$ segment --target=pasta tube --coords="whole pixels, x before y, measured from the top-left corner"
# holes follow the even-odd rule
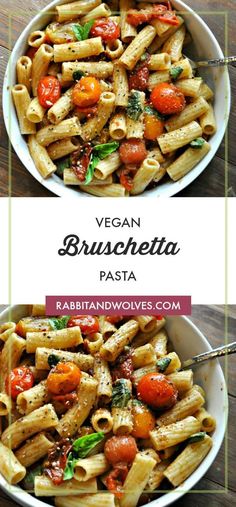
[[[160,146],[162,153],[167,153],[175,150],[186,145],[198,137],[202,135],[202,129],[199,124],[195,120],[181,128],[163,135],[158,138],[158,142]]]
[[[100,350],[101,357],[106,360],[110,362],[115,360],[122,351],[125,346],[129,344],[138,331],[139,326],[137,322],[133,320],[129,320],[116,331],[105,343]]]
[[[130,191],[131,195],[137,195],[143,192],[145,189],[155,177],[160,167],[160,165],[158,161],[152,158],[146,158],[143,162],[138,170],[135,175],[133,181],[133,185]]]
[[[118,151],[117,151],[115,152],[114,152],[104,159],[100,161],[99,162],[94,172],[95,177],[104,181],[107,177],[119,168],[121,164],[120,156]]]
[[[18,84],[21,84],[25,86],[30,94],[31,88],[31,82],[32,64],[32,60],[27,56],[21,56],[17,61],[16,69],[17,75],[17,80]]]
[[[57,167],[53,162],[50,157],[45,147],[41,146],[42,145],[38,143],[35,135],[30,135],[28,139],[28,145],[30,154],[34,162],[37,169],[43,178],[46,178],[56,171]]]
[[[25,442],[26,443],[15,452],[16,457],[18,460],[24,467],[28,467],[38,461],[46,455],[51,447],[54,445],[54,441],[50,435],[50,437],[43,433],[39,433]]]
[[[109,126],[109,132],[111,137],[116,140],[120,140],[126,137],[127,130],[126,119],[126,115],[122,112],[115,114],[110,121]]]
[[[115,97],[114,93],[108,92],[103,92],[100,97],[97,113],[95,117],[88,120],[82,127],[81,132],[81,136],[84,141],[89,141],[93,139],[98,135],[106,124],[108,120],[112,113],[114,107],[115,101]]]
[[[91,422],[93,427],[96,432],[100,432],[101,431],[106,434],[112,431],[113,423],[113,419],[111,414],[110,411],[104,408],[100,408],[94,412],[91,418]]]
[[[77,117],[73,117],[62,121],[56,125],[49,125],[39,130],[36,135],[36,139],[38,143],[42,146],[47,146],[52,143],[58,140],[64,139],[66,137],[72,137],[81,134],[81,128],[80,123]]]
[[[32,68],[32,87],[33,95],[37,97],[37,92],[38,84],[41,78],[47,75],[48,68],[53,58],[53,49],[50,45],[46,44],[42,44],[37,51],[33,59]]]
[[[57,21],[61,23],[68,20],[75,19],[86,14],[96,7],[101,4],[101,0],[78,0],[78,1],[56,6],[56,17]]]
[[[97,487],[96,479],[92,479],[83,482],[79,482],[74,479],[68,480],[59,485],[54,485],[50,478],[46,476],[42,475],[43,476],[36,476],[34,484],[35,484],[35,494],[37,497],[40,496],[46,497],[50,496],[65,497],[65,501],[67,506],[67,499],[68,495],[80,495],[84,493],[96,493]]]
[[[137,35],[137,31],[135,27],[131,25],[127,22],[127,11],[134,7],[134,1],[132,0],[120,0],[120,20],[121,36],[121,40],[125,43],[130,43],[136,36]]]
[[[150,343],[137,348],[136,348],[132,354],[132,361],[134,369],[138,369],[138,368],[146,366],[146,365],[155,363],[156,357],[155,351],[152,345]]]
[[[105,50],[103,46],[101,36],[93,38],[77,42],[68,43],[62,44],[54,44],[54,62],[60,62],[73,61],[78,59],[87,58],[91,56],[95,56],[99,54]]]
[[[12,89],[12,95],[16,110],[19,123],[20,130],[22,134],[31,134],[36,132],[35,124],[28,120],[26,113],[31,101],[28,90],[25,85],[21,84],[16,84]]]
[[[12,451],[0,442],[0,452],[1,456],[0,465],[0,471],[3,476],[8,482],[10,484],[14,485],[22,481],[26,474],[26,470],[17,459]]]
[[[216,121],[215,117],[214,110],[211,104],[208,104],[208,108],[200,118],[200,123],[203,133],[207,135],[211,136],[215,133],[217,129],[216,125]]]
[[[178,115],[173,116],[165,123],[165,127],[168,132],[170,132],[180,128],[183,126],[200,117],[209,110],[209,105],[205,99],[200,97],[195,100],[186,106],[184,110]]]
[[[126,49],[120,58],[120,63],[126,68],[130,70],[134,70],[133,69],[142,55],[149,46],[153,40],[156,34],[154,27],[150,25],[144,27],[132,41]]]
[[[134,507],[137,505],[139,497],[140,497],[148,481],[150,474],[156,465],[156,461],[152,458],[146,455],[139,453],[137,453],[130,470],[129,471],[123,486],[124,493],[120,501],[120,507]]]
[[[55,506],[58,507],[97,507],[99,504],[103,507],[115,507],[115,499],[114,495],[110,493],[104,492],[105,493],[100,493],[84,495],[76,496],[68,496],[64,499],[56,496],[55,499]]]
[[[196,417],[196,419],[200,421],[201,425],[201,431],[210,432],[214,431],[214,430],[216,426],[216,421],[214,417],[202,407],[194,413],[194,417]]]
[[[80,459],[75,466],[74,475],[75,479],[80,482],[87,481],[92,478],[96,477],[106,472],[109,468],[109,464],[104,454],[102,452],[84,459]]]
[[[7,340],[15,330],[16,326],[17,325],[13,322],[6,322],[8,323],[1,324],[0,327],[0,340],[2,340],[4,342],[8,341]]]
[[[108,364],[103,358],[101,358],[99,354],[95,354],[94,371],[94,376],[98,382],[97,393],[97,399],[99,403],[103,404],[107,404],[111,401],[112,393],[112,380]],[[100,351],[103,348],[101,347]]]
[[[62,121],[74,107],[73,101],[72,98],[72,92],[73,88],[71,88],[65,92],[60,98],[48,111],[48,118],[50,122],[56,125]]]
[[[26,345],[25,340],[18,336],[13,332],[5,343],[1,353],[0,360],[1,373],[0,380],[2,391],[5,391],[5,380],[9,373],[9,370],[13,369],[19,365],[20,359],[22,354],[25,349]]]
[[[126,107],[128,104],[129,88],[127,75],[126,70],[121,64],[120,66],[119,60],[114,63],[113,82],[113,89],[115,96],[115,105],[118,106]]]
[[[131,407],[129,406],[125,408],[114,407],[112,408],[113,426],[113,433],[116,435],[126,435],[131,433],[133,429],[133,418],[132,416]]]
[[[110,17],[111,13],[111,11],[108,5],[104,3],[102,3],[99,5],[91,10],[80,19],[80,22],[83,24],[87,23],[89,21],[94,20],[98,18],[103,17],[105,18]]]
[[[113,70],[113,62],[106,62],[100,61],[102,62],[68,62],[62,63],[62,76],[63,80],[68,82],[73,80],[73,73],[79,70],[89,75],[92,75],[98,78],[105,79],[112,76]]]
[[[166,426],[162,426],[158,429],[152,430],[150,433],[150,438],[152,442],[153,446],[157,451],[162,450],[175,445],[185,440],[190,437],[193,433],[199,432],[201,425],[199,421],[195,418],[190,416],[182,420],[168,425]]]
[[[28,109],[27,107],[26,115],[29,121],[34,123],[38,123],[42,121],[45,113],[45,108],[42,107],[37,97],[35,97],[29,104]]]
[[[48,146],[47,151],[49,156],[52,160],[56,160],[61,158],[72,153],[78,149],[79,149],[80,143],[76,137],[70,137],[72,138],[68,138],[57,141],[53,143]]]
[[[198,149],[189,148],[181,155],[168,167],[167,171],[172,180],[176,181],[183,177],[196,165],[202,160],[211,149],[210,144],[205,141],[202,147]]]
[[[94,364],[94,359],[91,355],[78,352],[72,352],[64,350],[51,349],[42,347],[37,347],[35,354],[35,365],[38,370],[50,370],[50,367],[48,361],[49,356],[52,354],[59,358],[62,361],[67,361],[75,363],[81,370],[86,372],[92,368]]]
[[[29,353],[36,353],[37,347],[41,347],[45,346],[50,349],[54,348],[57,349],[64,349],[73,347],[78,345],[83,342],[81,334],[80,327],[76,326],[72,328],[67,328],[59,330],[46,332],[26,332],[26,351]]]
[[[20,414],[26,415],[47,403],[50,399],[50,395],[47,389],[46,379],[38,384],[31,388],[21,393],[17,396],[17,408]]]
[[[196,410],[199,410],[202,405],[204,404],[205,400],[198,391],[192,390],[185,398],[179,401],[170,409],[166,411],[158,418],[157,418],[156,422],[158,426],[165,426],[181,420],[196,413]]]
[[[12,403],[11,397],[6,394],[7,393],[1,393],[0,391],[0,417],[5,416],[11,413]]]

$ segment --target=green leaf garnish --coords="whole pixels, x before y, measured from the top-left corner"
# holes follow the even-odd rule
[[[75,81],[79,81],[84,75],[85,77],[85,73],[84,72],[80,70],[77,70],[73,72],[73,80]]]
[[[205,436],[206,436],[206,432],[200,432],[196,433],[190,436],[188,440],[188,444],[190,444],[204,440]]]
[[[170,74],[170,75],[173,81],[176,81],[183,71],[183,68],[179,66],[176,67],[171,67],[170,72],[169,70]]]
[[[63,479],[68,480],[72,478],[74,474],[74,470],[75,466],[79,459],[85,458],[89,453],[97,444],[103,440],[104,436],[104,432],[99,432],[87,435],[86,435],[75,440],[72,446],[72,450],[68,455],[66,467],[65,467]]]
[[[190,143],[190,146],[195,149],[201,149],[205,142],[205,141],[202,137],[198,137],[200,138],[197,138]]]
[[[54,354],[50,354],[48,357],[48,364],[50,367],[51,368],[55,367],[58,363],[59,361],[60,363],[60,358]]]
[[[70,318],[70,316],[63,316],[59,318],[49,318],[49,321],[51,326],[53,330],[60,330],[66,328],[68,322]]]
[[[94,171],[100,161],[101,160],[105,158],[118,149],[119,145],[119,143],[115,141],[110,143],[102,144],[93,147],[91,155],[90,160],[86,174],[85,183],[86,185],[90,183],[93,177],[94,173]]]
[[[40,476],[42,473],[43,468],[42,467],[41,465],[38,465],[36,466],[30,470],[28,470],[26,476],[24,477],[23,484],[24,489],[28,490],[26,491],[32,490],[30,491],[34,491],[34,481],[36,476]]]
[[[64,169],[71,167],[70,166],[70,158],[68,157],[61,159],[57,161],[56,162],[57,169],[56,172],[59,176],[62,176],[63,174]]]
[[[158,360],[156,364],[157,364],[158,369],[160,372],[164,372],[167,368],[171,362],[171,358],[165,357],[167,358],[162,358]]]
[[[78,41],[82,41],[88,39],[88,36],[92,27],[94,23],[94,20],[91,20],[84,24],[83,26],[79,24],[74,24],[72,27],[74,34]]]
[[[141,61],[144,61],[148,58],[149,54],[149,53],[145,52],[140,58]]]
[[[128,389],[127,384],[124,379],[120,379],[115,382],[115,383],[113,387],[112,396],[112,407],[124,408],[128,405],[127,404],[131,397],[131,392],[129,388]]]
[[[140,97],[140,93],[137,91],[131,91],[131,92],[128,99],[127,114],[128,117],[136,121],[139,117],[143,111],[143,109]]]
[[[163,115],[160,113],[155,109],[152,106],[148,105],[144,107],[144,112],[147,114],[157,117],[159,120],[164,121],[165,121],[167,117],[164,115]]]

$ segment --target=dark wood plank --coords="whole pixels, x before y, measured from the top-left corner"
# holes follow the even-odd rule
[[[23,10],[21,0],[2,0],[1,4],[2,8],[1,17],[0,42],[1,49],[0,70],[0,79],[2,80],[9,55],[9,49],[12,47],[22,31],[32,17],[43,7],[48,3],[46,0],[35,0],[31,1],[25,0]],[[196,10],[206,12],[201,14],[215,35],[223,50],[225,49],[225,29],[222,15],[218,17],[217,12],[222,11],[227,11],[229,19],[228,27],[229,37],[229,53],[236,54],[235,33],[236,12],[234,0],[222,0],[221,2],[209,0],[189,0],[188,4]],[[224,141],[214,159],[202,175],[188,187],[178,194],[179,197],[199,197],[203,196],[210,197],[216,196],[223,197],[225,193],[225,167],[224,163],[225,153]],[[35,180],[23,167],[17,156],[14,156],[14,179],[13,183],[12,196],[54,196]],[[228,169],[229,173],[229,184],[228,195],[232,196],[236,196],[236,170],[235,172],[236,160],[235,140],[236,132],[236,111],[234,101],[233,101],[230,121],[229,126],[229,165]],[[3,152],[1,168],[2,176],[1,174],[0,196],[6,196],[8,187],[7,176],[7,166],[6,164],[7,154]],[[0,146],[8,150],[8,138],[3,123],[2,115],[0,112]],[[233,97],[236,97],[236,68],[230,67],[231,82]],[[9,12],[12,26],[11,33],[11,37],[9,37]]]

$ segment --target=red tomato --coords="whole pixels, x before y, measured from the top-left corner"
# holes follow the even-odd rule
[[[157,320],[162,320],[164,317],[161,315],[157,315],[155,316]]]
[[[98,332],[99,330],[99,321],[97,317],[89,315],[82,315],[78,316],[74,316],[70,318],[67,324],[67,327],[72,327],[79,326],[83,334],[87,335]]]
[[[81,374],[80,370],[74,363],[70,362],[62,363],[64,362],[59,362],[50,372],[47,378],[47,387],[49,392],[57,395],[61,395],[69,393],[75,390],[78,386],[80,382]]]
[[[33,47],[29,47],[29,48],[26,53],[26,57],[27,55],[32,61],[34,57],[38,49],[38,48]]]
[[[113,324],[117,323],[124,318],[122,317],[124,316],[118,315],[108,315],[110,316],[106,316],[106,320],[111,323]]]
[[[149,76],[149,71],[148,66],[146,62],[145,62],[141,65],[132,73],[131,74],[129,78],[129,88],[130,90],[134,89],[137,90],[144,91],[147,89]]]
[[[12,370],[6,379],[5,383],[6,393],[10,396],[14,401],[20,393],[25,391],[33,387],[34,383],[34,377],[30,369],[30,368],[22,366],[23,367],[18,367]]]
[[[87,171],[90,160],[90,156],[92,152],[92,148],[90,144],[88,143],[83,146],[83,149],[81,153],[81,149],[77,150],[71,154],[70,161],[71,159],[71,167],[76,175],[79,181],[84,181],[86,176]]]
[[[105,482],[107,489],[113,493],[118,499],[121,499],[123,495],[122,488],[123,485],[128,474],[128,469],[127,465],[122,464],[114,466],[116,467],[108,474],[108,475],[105,480]]]
[[[120,27],[115,22],[110,19],[106,18],[102,18],[95,20],[95,21],[90,31],[90,33],[93,37],[97,37],[100,36],[104,42],[106,42],[118,39],[120,36]]]
[[[114,436],[105,442],[104,452],[107,460],[110,464],[115,465],[119,463],[132,463],[135,457],[138,450],[135,439],[131,436]]]
[[[42,78],[41,78],[38,85],[38,98],[40,103],[42,107],[47,108],[49,108],[60,98],[61,94],[61,88],[59,80],[54,76],[46,76]]]
[[[137,26],[142,23],[149,22],[153,19],[158,19],[160,15],[167,11],[167,7],[163,5],[155,5],[147,9],[136,10],[134,9],[130,9],[127,14],[127,22],[133,26]]]
[[[158,373],[150,373],[143,376],[139,382],[137,388],[138,397],[145,403],[156,409],[163,409],[172,407],[176,403],[178,394],[176,387],[162,374]]]
[[[57,412],[62,411],[62,412],[67,410],[73,406],[78,400],[77,393],[73,391],[69,393],[61,395],[53,395],[52,398],[53,403],[57,404],[56,405],[56,410]]]
[[[132,435],[136,438],[141,438],[145,439],[149,438],[149,432],[153,430],[155,426],[155,418],[151,411],[145,406],[141,404],[137,403],[134,403],[132,409],[133,422],[133,426]]]
[[[179,114],[184,108],[186,103],[185,98],[183,94],[177,87],[172,84],[166,83],[162,83],[155,86],[151,93],[150,99],[152,103],[156,110],[157,110],[162,114]]]
[[[78,105],[75,109],[76,113],[81,114],[81,113],[88,117],[88,118],[95,115],[97,111],[97,105],[93,105],[95,106],[82,107],[78,107]]]
[[[179,21],[177,17],[174,12],[167,11],[158,17],[159,20],[163,22],[174,26],[178,26],[179,25]]]
[[[72,96],[73,103],[77,106],[82,108],[94,105],[98,102],[101,94],[101,89],[99,81],[95,77],[91,77],[82,77],[78,83],[76,83],[73,89]]]
[[[132,189],[133,185],[133,181],[131,175],[130,177],[130,172],[129,170],[125,168],[126,169],[122,169],[120,173],[120,184],[128,191],[130,191]]]
[[[137,139],[128,139],[130,140],[123,141],[120,146],[119,151],[120,156],[121,160],[124,164],[141,164],[146,157],[147,156],[147,152],[146,148],[145,143],[143,140]]]

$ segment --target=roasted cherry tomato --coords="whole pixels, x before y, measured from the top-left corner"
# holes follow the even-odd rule
[[[128,474],[128,469],[127,465],[121,463],[121,464],[116,465],[113,470],[110,471],[105,480],[105,482],[107,489],[113,493],[118,499],[121,499],[123,495],[122,488],[123,485]]]
[[[90,35],[94,37],[96,37],[100,36],[104,42],[107,42],[118,39],[120,36],[120,29],[119,25],[110,19],[106,18],[100,18],[96,20],[95,21],[90,31]]]
[[[99,330],[99,321],[97,317],[89,315],[80,315],[78,316],[74,316],[70,318],[67,324],[67,327],[72,327],[79,326],[81,330],[82,333],[86,335],[98,332]]]
[[[130,177],[130,172],[129,170],[125,168],[126,169],[122,169],[120,173],[120,184],[128,191],[130,191],[132,189],[133,185],[133,180],[131,176]]]
[[[80,382],[81,376],[81,372],[79,368],[75,364],[71,362],[59,362],[50,372],[47,378],[47,387],[49,392],[54,394],[59,395],[70,393],[76,389]]]
[[[131,74],[129,78],[129,88],[130,90],[134,89],[137,90],[144,91],[147,89],[149,76],[149,72],[148,65],[147,61],[137,67]]]
[[[155,409],[163,409],[172,407],[176,403],[178,394],[176,387],[163,374],[157,373],[149,373],[141,378],[138,384],[137,389],[138,397],[145,403],[149,405]]]
[[[183,94],[177,87],[172,84],[166,83],[160,83],[154,87],[151,93],[150,99],[152,103],[156,110],[165,115],[174,114],[179,114],[184,108],[186,103],[185,98]]]
[[[153,19],[158,19],[160,15],[167,11],[167,7],[163,5],[154,5],[149,8],[137,10],[135,9],[130,9],[127,14],[127,22],[133,26],[137,26],[142,23],[149,22]]]
[[[26,57],[27,55],[32,61],[35,55],[38,50],[38,48],[33,47],[29,47],[29,48],[26,53]]]
[[[46,76],[42,78],[41,78],[38,85],[38,99],[42,107],[43,107],[47,109],[53,106],[54,103],[60,98],[61,94],[61,88],[59,80],[54,76]]]
[[[159,16],[158,19],[162,22],[175,26],[178,26],[180,22],[179,21],[175,13],[171,11],[166,11],[166,12]]]
[[[145,128],[144,131],[144,137],[148,140],[152,140],[152,141],[156,140],[159,136],[163,134],[164,130],[164,123],[154,115],[149,114],[145,114],[144,121]]]
[[[141,438],[145,439],[149,438],[149,432],[153,430],[155,426],[155,418],[151,411],[144,405],[137,402],[138,403],[133,403],[132,410],[133,422],[133,426],[132,435],[136,438]]]
[[[106,316],[106,320],[111,323],[113,324],[117,323],[123,319],[123,316],[119,315],[108,315],[110,316]]]
[[[110,464],[115,465],[119,463],[128,463],[128,464],[132,463],[135,457],[138,450],[135,439],[131,436],[114,436],[105,442],[104,452],[107,460]]]
[[[121,160],[124,164],[141,164],[146,157],[147,156],[147,152],[146,148],[145,143],[143,140],[139,139],[128,139],[130,140],[123,141],[120,146],[119,151],[120,156]]]
[[[82,77],[79,82],[75,84],[72,94],[72,99],[74,104],[79,107],[86,107],[94,105],[98,102],[101,94],[101,89],[99,81],[95,77],[91,77]]]
[[[14,401],[20,393],[25,391],[33,387],[34,383],[34,376],[29,367],[21,366],[23,367],[18,367],[12,370],[6,379],[5,383],[6,393],[10,396]]]
[[[57,413],[63,413],[73,406],[78,400],[78,398],[77,393],[74,391],[69,393],[61,395],[53,395],[52,397],[52,401],[54,404],[54,409],[55,407]]]

